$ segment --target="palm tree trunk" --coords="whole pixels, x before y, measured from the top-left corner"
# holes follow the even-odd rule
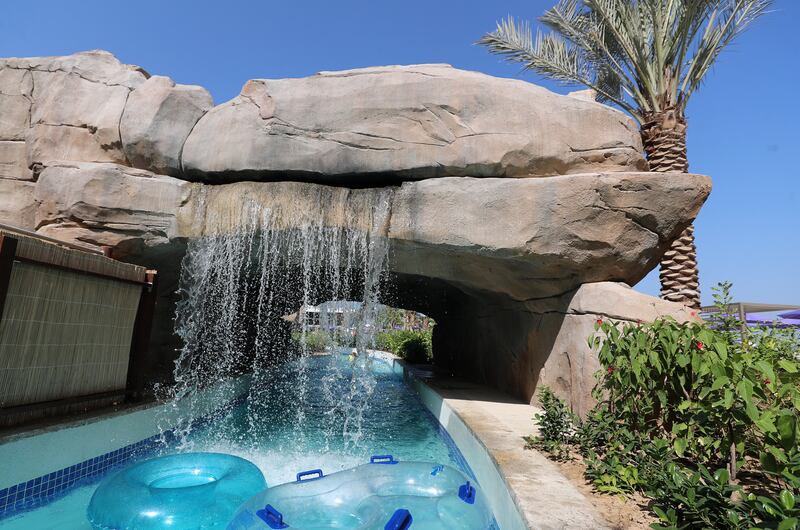
[[[645,150],[651,171],[662,172],[688,172],[688,163],[686,153],[686,119],[674,109],[668,109],[664,111],[645,115],[641,129],[641,133]],[[690,225],[673,241],[661,260],[660,280],[661,284],[661,297],[667,300],[678,302],[693,308],[700,308],[699,278],[694,237],[694,227]]]

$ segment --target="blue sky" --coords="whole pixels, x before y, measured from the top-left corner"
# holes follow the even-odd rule
[[[167,75],[179,82],[206,86],[218,104],[235,96],[247,79],[304,76],[319,71],[378,65],[442,62],[503,77],[520,77],[563,93],[569,90],[508,65],[472,43],[494,26],[495,20],[509,14],[534,19],[555,0],[501,1],[457,1],[426,0],[380,1],[342,0],[221,1],[5,0],[0,18],[0,56],[56,55],[97,48],[110,50],[124,62],[140,65],[153,74]],[[714,190],[696,223],[704,303],[710,301],[711,286],[722,280],[733,281],[737,300],[800,304],[800,173],[798,169],[800,109],[800,37],[800,0],[776,0],[774,13],[767,15],[724,55],[688,108],[690,170],[714,177]],[[657,295],[657,273],[652,273],[636,288]]]

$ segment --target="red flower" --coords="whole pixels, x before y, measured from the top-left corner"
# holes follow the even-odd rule
[[[597,319],[596,321],[597,325],[601,325],[603,324],[603,320],[601,319]]]
[[[696,346],[699,350],[703,350],[704,349],[704,345],[703,342],[699,341],[696,341]]]
[[[614,372],[614,368],[613,366],[609,366],[607,369],[607,373],[610,374],[612,374]]]
[[[771,382],[768,378],[764,378],[763,381],[764,384],[767,385],[771,384]]]

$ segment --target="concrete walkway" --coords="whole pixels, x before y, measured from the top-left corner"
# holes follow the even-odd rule
[[[541,410],[492,389],[462,380],[438,377],[421,369],[406,368],[406,376],[409,382],[420,394],[424,402],[449,432],[472,466],[481,485],[491,499],[497,520],[503,530],[522,528],[542,530],[591,529],[608,529],[607,524],[584,496],[559,470],[557,466],[538,451],[525,449],[523,438],[534,431],[533,415]],[[504,490],[508,491],[510,499],[504,501]]]

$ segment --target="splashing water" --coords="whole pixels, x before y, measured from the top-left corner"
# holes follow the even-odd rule
[[[247,182],[236,186],[206,187],[198,193],[195,227],[199,236],[189,241],[182,266],[176,315],[176,332],[185,343],[174,370],[175,386],[170,390],[175,413],[165,421],[164,428],[175,428],[181,450],[191,450],[192,417],[209,402],[224,403],[234,397],[226,389],[214,390],[215,383],[227,377],[251,372],[252,380],[245,404],[247,432],[257,432],[280,379],[281,402],[296,404],[284,412],[292,415],[293,440],[302,447],[308,413],[315,414],[326,439],[344,439],[347,446],[357,447],[362,437],[364,411],[368,408],[376,384],[370,358],[381,284],[386,266],[390,189],[353,190],[291,183],[273,183],[266,189]],[[356,349],[349,363],[330,362],[322,373],[310,370],[312,335],[326,337],[328,354],[336,355]],[[238,431],[238,446],[254,443],[254,436]],[[320,318],[311,325],[308,318],[311,307]]]

